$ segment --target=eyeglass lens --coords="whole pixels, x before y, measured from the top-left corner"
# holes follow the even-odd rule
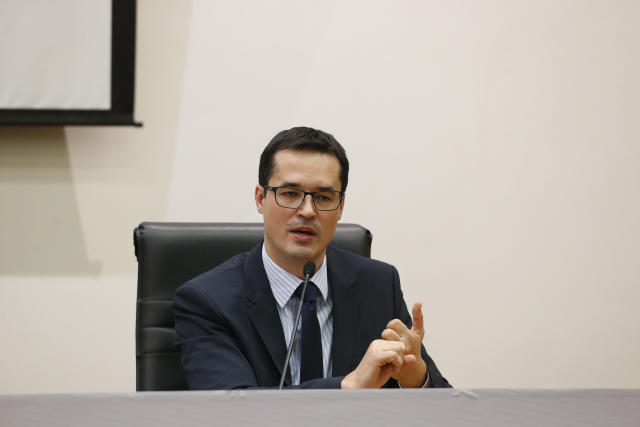
[[[298,208],[302,205],[304,197],[304,192],[300,190],[285,188],[278,188],[276,192],[276,201],[280,206],[290,208]],[[340,192],[325,191],[323,192],[314,192],[313,202],[317,210],[334,210],[339,206],[340,200]]]

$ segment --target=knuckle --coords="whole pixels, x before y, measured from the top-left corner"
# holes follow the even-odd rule
[[[377,339],[373,341],[372,341],[369,347],[369,348],[373,350],[379,348],[381,344],[385,342],[385,341],[381,339]]]

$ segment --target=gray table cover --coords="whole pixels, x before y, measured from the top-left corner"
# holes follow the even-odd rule
[[[0,395],[0,426],[91,426],[173,426],[286,426],[290,425],[334,427],[339,426],[529,426],[640,426],[640,390],[585,389],[555,390],[471,389],[447,389],[427,390],[360,390],[356,391],[322,390],[170,392],[94,394]]]

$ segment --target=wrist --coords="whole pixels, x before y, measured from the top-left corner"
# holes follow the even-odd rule
[[[354,389],[356,388],[353,383],[352,377],[353,373],[350,373],[343,378],[341,382],[341,389]]]
[[[419,388],[423,386],[428,377],[428,373],[426,363],[420,358],[416,365],[414,369],[413,369],[404,376],[400,378],[398,378],[398,382],[402,388]]]

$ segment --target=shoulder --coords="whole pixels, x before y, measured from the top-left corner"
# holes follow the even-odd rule
[[[178,288],[174,295],[174,300],[182,295],[195,294],[217,299],[221,295],[229,297],[240,293],[243,288],[245,267],[253,251],[240,253],[236,255],[219,265],[189,280]]]
[[[216,279],[233,277],[233,276],[241,274],[244,264],[249,252],[244,252],[234,256],[221,264],[193,278],[184,284],[190,284],[195,285],[212,281],[216,281]]]
[[[332,267],[342,273],[352,274],[358,276],[372,276],[377,277],[397,276],[397,271],[395,267],[389,263],[365,257],[330,245],[327,249],[327,261],[330,268]]]

